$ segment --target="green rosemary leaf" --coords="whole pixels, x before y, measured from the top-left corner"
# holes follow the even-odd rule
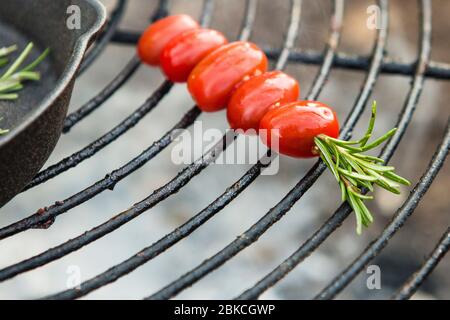
[[[361,174],[365,174],[365,173],[359,165],[351,156],[346,156],[348,157],[345,157],[346,162],[358,173]],[[351,171],[350,169],[349,171]]]
[[[3,91],[5,93],[9,93],[22,90],[25,87],[22,84],[18,83],[17,85],[13,86],[8,89]]]
[[[363,147],[364,147],[370,138],[372,134],[375,122],[376,117],[377,105],[376,101],[373,101],[372,107],[371,111],[372,109],[371,117],[369,123],[368,128],[365,135],[359,142],[360,146]]]
[[[321,156],[324,161],[330,169],[334,175],[337,181],[339,181],[339,175],[335,166],[335,165],[332,160],[332,156],[327,147],[320,139],[316,137],[314,140],[316,145],[320,150]]]
[[[18,98],[18,94],[12,93],[10,94],[0,94],[0,100],[16,100]]]
[[[338,170],[339,171],[347,177],[349,177],[362,180],[371,181],[376,181],[377,179],[376,177],[372,176],[370,176],[349,171],[339,167]]]
[[[380,137],[374,141],[367,145],[362,148],[362,152],[364,152],[372,149],[383,143],[385,141],[389,139],[394,135],[397,130],[397,128],[392,128],[394,129],[389,130],[386,134]]]
[[[349,181],[353,186],[357,187],[358,185],[358,181],[355,179],[351,177],[348,177],[348,176],[344,178],[341,177],[341,179],[345,179]],[[352,171],[352,168],[350,164],[346,163],[347,170],[350,172]]]
[[[373,198],[373,196],[370,196],[366,195],[356,192],[352,193],[357,197],[361,199],[368,200],[372,200]]]
[[[9,80],[1,81],[0,79],[0,93],[3,92],[7,91],[12,88],[16,87],[16,86],[21,83],[17,80]]]
[[[399,184],[394,181],[391,180],[383,176],[377,172],[370,169],[367,169],[368,172],[379,180],[384,182],[390,186],[395,188],[399,187]]]
[[[328,142],[330,141],[339,145],[344,145],[342,146],[348,145],[352,145],[359,144],[359,141],[351,140],[343,140],[335,138],[322,134],[318,135],[319,138]]]
[[[373,185],[372,187],[373,182],[366,181],[364,180],[358,180],[358,186],[362,188],[365,188],[371,191],[373,191]]]
[[[0,58],[0,67],[2,67],[7,64],[8,64],[9,60],[6,58]]]
[[[17,50],[17,45],[13,45],[9,47],[6,47],[0,48],[0,58],[2,58],[9,55],[11,53]]]
[[[25,61],[33,48],[33,43],[29,43],[20,55],[0,78],[0,100],[13,100],[18,98],[18,94],[16,92],[23,89],[22,81],[37,81],[41,79],[40,73],[33,70],[38,64],[42,62],[49,53],[48,49],[43,52],[38,58],[21,70],[17,71]],[[0,49],[0,55],[5,55],[17,49],[16,45],[11,47]],[[0,62],[4,60],[0,60]]]
[[[335,166],[336,168],[340,166],[340,159],[341,157],[335,144],[331,144],[332,149],[333,151],[333,155],[335,158]]]
[[[408,186],[412,183],[411,182],[404,178],[394,173],[395,172],[382,172],[383,176],[389,179],[404,185]]]
[[[383,159],[373,156],[357,153],[353,153],[352,156],[357,157],[364,160],[368,161],[372,161],[378,163],[384,163],[385,161]]]
[[[355,198],[351,192],[348,192],[349,203],[355,213],[356,219],[357,224],[356,229],[357,234],[360,235],[362,232],[362,217],[361,210],[358,204],[355,199]]]
[[[3,79],[10,77],[20,66],[29,55],[34,45],[32,44],[34,43],[29,43],[22,53],[19,56],[15,61],[3,75],[0,79],[0,80]]]
[[[367,227],[373,222],[373,218],[370,212],[364,203],[362,199],[358,198],[356,198],[356,202],[357,201],[363,216],[364,217],[363,220],[364,221],[366,222],[365,226]]]
[[[339,148],[342,148],[352,153],[355,152],[362,152],[363,150],[362,148],[358,147],[356,147],[348,145],[340,145],[337,143],[335,144],[339,145]]]
[[[48,48],[46,49],[45,49],[43,53],[36,59],[31,63],[24,68],[23,67],[22,72],[32,71],[38,65],[49,55],[50,51],[50,49]]]
[[[347,179],[353,186],[357,187],[359,185],[358,180],[355,179],[351,177],[346,176],[348,177],[345,177],[345,179]]]
[[[16,80],[20,81],[27,80],[36,81],[40,80],[40,74],[39,72],[27,71],[20,71],[11,76],[10,78]]]
[[[375,172],[371,172],[378,178],[376,182],[375,183],[381,187],[395,194],[400,194],[399,185],[394,183],[391,181]]]
[[[378,172],[382,172],[391,171],[395,170],[395,167],[391,166],[378,165],[373,163],[371,163],[361,159],[355,159],[362,167],[366,167]]]
[[[401,193],[399,189],[397,187],[393,187],[388,184],[384,181],[380,180],[377,180],[375,183],[379,186],[386,190],[391,192],[392,193],[399,195]]]
[[[358,173],[364,175],[365,175],[365,173],[361,167],[349,156],[350,157],[345,157],[345,161],[351,166],[348,169],[348,171],[353,171],[352,168]],[[370,189],[368,190],[373,190],[371,182],[364,180],[360,180],[357,180],[355,185],[364,187]]]
[[[354,205],[355,214],[360,217],[361,223],[364,227],[368,227],[368,226],[370,222],[366,216],[364,211],[363,207],[365,207],[363,203],[360,199],[356,197],[354,192],[350,190],[350,196]]]
[[[344,184],[343,180],[339,180],[339,183],[341,191],[341,196],[342,202],[345,202],[347,199],[346,193],[347,194],[345,183]]]

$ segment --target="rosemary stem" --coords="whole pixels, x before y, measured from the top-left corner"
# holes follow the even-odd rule
[[[17,45],[12,45],[12,46],[0,48],[0,57],[4,57],[17,50]]]
[[[23,51],[0,78],[0,100],[16,100],[20,96],[16,92],[23,89],[22,81],[38,81],[41,77],[40,73],[33,70],[48,56],[50,50],[48,49],[44,50],[37,58],[21,70],[18,70],[29,56],[34,46],[33,43],[29,43]],[[6,65],[10,61],[5,57],[19,48],[15,45],[8,47],[0,48],[0,67]],[[0,135],[7,134],[9,130],[0,129]]]
[[[3,79],[7,78],[13,74],[20,66],[28,56],[30,53],[34,45],[32,44],[34,43],[29,43],[24,50],[20,55],[5,73],[0,79],[0,80]]]

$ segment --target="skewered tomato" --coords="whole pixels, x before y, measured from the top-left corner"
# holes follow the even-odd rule
[[[216,49],[224,45],[228,42],[224,35],[218,31],[207,29],[193,29],[184,32],[171,40],[165,47],[161,54],[160,61],[161,67],[168,79],[174,82],[186,82],[190,73],[194,68],[203,58]]]
[[[339,126],[336,114],[329,106],[317,101],[297,101],[269,110],[260,122],[260,130],[265,129],[264,134],[261,135],[263,142],[269,147],[280,153],[293,157],[304,158],[317,156],[320,154],[316,151],[314,139],[318,135],[323,134],[333,138],[337,138],[339,134]],[[278,146],[272,145],[273,141],[278,141]]]
[[[260,121],[270,108],[277,107],[280,105],[296,101],[298,98],[300,89],[297,81],[288,75],[280,71],[269,72],[253,77],[239,85],[231,97],[227,107],[227,117],[231,128],[246,130],[251,129],[258,130]]]
[[[198,23],[192,18],[190,16],[181,14],[182,15],[175,15],[164,18],[150,25],[144,32],[140,38],[138,44],[138,54],[142,61],[150,65],[158,65],[161,53],[166,44],[176,36],[183,32],[191,29],[195,29],[200,27]]]
[[[210,112],[219,110],[225,108],[230,97],[232,91],[236,85],[246,77],[260,74],[266,71],[268,63],[267,58],[263,51],[252,43],[239,41],[225,45],[217,49],[208,55],[194,68],[189,77],[188,82],[188,87],[190,92],[197,104],[203,111]]]

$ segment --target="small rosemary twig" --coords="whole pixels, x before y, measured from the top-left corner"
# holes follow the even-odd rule
[[[11,53],[17,50],[17,45],[13,45],[9,47],[6,47],[0,48],[0,58],[6,57],[7,56]]]
[[[49,55],[49,49],[47,49],[35,60],[23,68],[19,70],[21,66],[29,56],[33,48],[33,43],[29,43],[24,50],[19,56],[0,77],[0,100],[16,100],[19,96],[18,91],[23,90],[23,81],[36,81],[40,80],[40,73],[33,70]],[[6,65],[10,61],[6,57],[17,49],[16,45],[8,47],[0,48],[0,67]],[[7,133],[9,131],[0,129],[0,135]]]
[[[3,75],[0,76],[0,99],[18,99],[18,93],[12,93],[23,89],[23,81],[36,81],[40,80],[40,73],[33,70],[49,55],[49,49],[46,49],[38,58],[20,70],[18,70],[30,54],[33,48],[33,43],[29,43],[24,50],[14,62],[10,66]],[[11,47],[0,49],[0,56],[8,54],[16,50],[16,46],[11,46]]]
[[[315,143],[322,159],[332,172],[340,186],[341,190],[342,201],[347,201],[355,212],[357,224],[356,229],[357,233],[361,235],[362,229],[362,225],[366,227],[373,222],[373,218],[370,212],[363,202],[374,198],[365,194],[368,191],[373,191],[373,183],[387,190],[396,194],[400,193],[399,185],[410,185],[410,182],[394,173],[394,167],[384,165],[384,160],[376,157],[363,154],[363,152],[373,149],[389,139],[395,134],[396,128],[392,129],[382,136],[369,143],[368,142],[372,135],[376,117],[376,102],[374,101],[372,108],[372,113],[367,131],[363,138],[359,140],[347,141],[337,139],[324,135],[320,135],[315,138]]]

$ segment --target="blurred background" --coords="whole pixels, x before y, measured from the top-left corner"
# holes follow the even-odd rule
[[[211,165],[180,191],[119,229],[84,248],[48,265],[3,283],[0,290],[0,299],[21,298],[36,298],[65,289],[71,266],[79,267],[83,282],[120,262],[161,238],[205,207],[240,177],[250,167],[245,165]],[[274,176],[261,176],[235,200],[190,236],[153,260],[116,282],[91,293],[85,299],[122,298],[139,299],[158,290],[218,251],[258,220],[291,189],[313,164],[314,160],[301,161],[281,156],[279,173]],[[196,299],[232,298],[251,286],[293,252],[330,216],[340,203],[339,189],[327,171],[287,214],[255,243],[220,268],[180,294],[177,298]],[[132,159],[173,126],[194,105],[184,85],[177,85],[150,114],[126,134],[92,158],[45,184],[18,196],[0,210],[0,222],[3,226],[34,213],[36,209],[66,198],[102,178],[109,172]],[[63,215],[48,230],[32,230],[2,241],[1,267],[23,260],[76,236],[107,220],[145,197],[175,176],[183,168],[170,162],[171,145],[153,160],[118,184],[113,191],[107,191]],[[381,268],[381,290],[368,290],[366,286],[367,273],[362,272],[338,298],[373,299],[387,297],[418,268],[450,223],[450,167],[446,164],[414,214],[373,263]],[[262,298],[285,299],[311,298],[351,262],[381,231],[407,196],[409,189],[405,187],[401,196],[395,196],[378,189],[370,206],[375,218],[374,224],[360,236],[355,235],[355,220],[353,215],[313,254],[273,288],[265,293]],[[398,172],[415,183],[421,176],[442,136],[449,115],[450,83],[427,78],[414,118],[392,160]],[[61,138],[47,165],[52,164],[80,149],[108,131],[138,107],[164,79],[159,69],[143,67],[97,111]],[[390,4],[390,27],[387,51],[388,56],[412,63],[417,57],[419,21],[416,1],[392,0]],[[97,93],[122,69],[135,53],[133,46],[111,44],[89,70],[77,81],[70,109],[75,110]],[[338,51],[362,55],[369,55],[375,38],[375,31],[366,27],[367,9],[374,1],[346,0],[343,32]],[[381,74],[371,98],[378,100],[379,110],[375,133],[380,134],[393,127],[410,87],[410,78]],[[280,47],[289,18],[289,0],[259,0],[252,41],[261,46]],[[327,38],[331,7],[329,0],[304,0],[299,36],[295,46],[304,50],[323,50]],[[353,105],[364,79],[365,72],[334,69],[319,99],[335,107],[342,122]],[[450,2],[445,0],[433,0],[433,37],[432,60],[450,62],[449,20]],[[211,28],[218,29],[230,39],[236,38],[245,8],[243,0],[216,0]],[[450,299],[450,257],[446,256],[415,297],[422,299]],[[120,28],[137,31],[144,30],[158,1],[134,0],[129,3]],[[319,67],[303,64],[290,64],[286,70],[300,81],[303,98],[310,86]],[[202,0],[171,0],[170,13],[186,13],[198,17],[202,6]],[[227,126],[225,113],[219,112],[200,116],[204,127],[225,130]],[[370,112],[366,112],[353,133],[358,137],[365,129]],[[115,0],[101,0],[111,10],[115,4]]]

